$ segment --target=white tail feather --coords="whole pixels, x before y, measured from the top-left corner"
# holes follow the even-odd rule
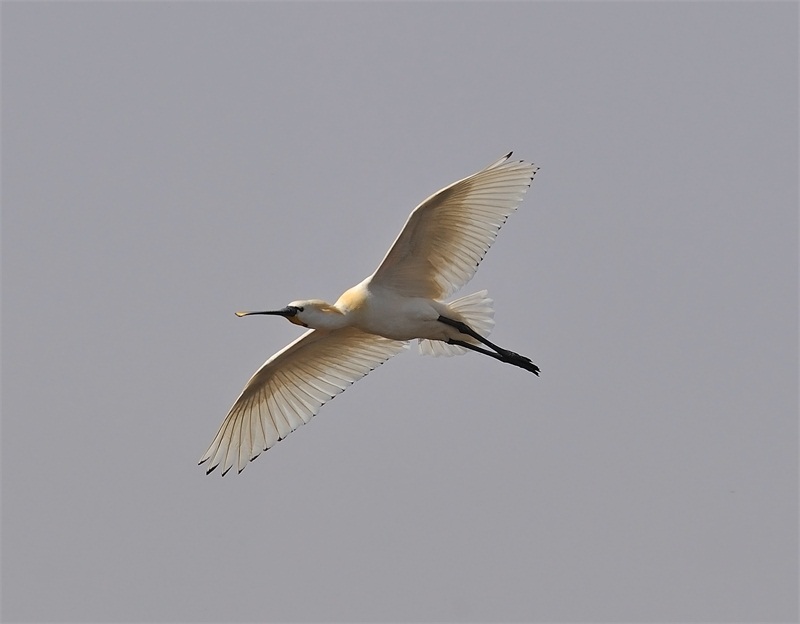
[[[450,308],[459,314],[462,320],[480,335],[487,338],[494,327],[494,319],[493,300],[489,298],[487,290],[483,290],[458,299],[449,303]],[[469,349],[437,340],[420,339],[418,344],[421,355],[442,356],[447,357],[466,353]],[[478,345],[481,343],[468,336],[464,336],[463,341]]]

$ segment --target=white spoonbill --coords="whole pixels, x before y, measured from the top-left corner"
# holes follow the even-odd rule
[[[444,300],[468,283],[507,217],[519,206],[538,168],[529,162],[509,160],[511,153],[487,168],[450,185],[427,198],[411,214],[401,232],[375,272],[340,296],[333,305],[317,299],[294,301],[280,310],[236,313],[239,317],[258,314],[283,316],[292,323],[311,329],[267,360],[245,385],[199,464],[209,461],[207,474],[221,465],[223,476],[235,464],[240,473],[247,464],[298,427],[310,421],[322,405],[381,364],[408,347],[409,340],[418,339],[421,353],[432,355],[456,355],[472,350],[538,374],[540,370],[530,359],[495,345],[486,338],[494,324],[492,302],[484,290],[445,304]]]

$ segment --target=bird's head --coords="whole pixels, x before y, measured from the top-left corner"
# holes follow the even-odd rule
[[[283,316],[293,324],[316,329],[330,329],[342,327],[343,314],[338,308],[321,300],[299,300],[291,303],[282,309],[270,311],[236,312],[236,316],[240,317],[254,315],[274,315]]]

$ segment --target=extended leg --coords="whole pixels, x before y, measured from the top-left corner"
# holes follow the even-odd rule
[[[452,339],[447,341],[450,344],[454,344],[489,356],[504,362],[512,364],[530,371],[539,376],[539,368],[528,358],[511,351],[502,348],[481,336],[466,324],[440,315],[438,320],[455,328],[460,332],[473,338],[490,347],[494,352],[486,350],[466,342]]]
[[[440,315],[438,320],[455,328],[462,333],[468,335],[491,348],[501,354],[512,354],[513,352],[508,351],[498,346],[481,336],[466,324]]]
[[[525,369],[539,376],[539,367],[532,363],[529,359],[512,352],[497,353],[460,340],[450,339],[448,343],[466,348],[488,356],[503,362],[511,364]]]

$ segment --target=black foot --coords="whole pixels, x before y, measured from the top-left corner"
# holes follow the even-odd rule
[[[504,361],[527,370],[539,376],[540,370],[538,366],[532,363],[530,359],[515,353],[508,352],[510,354],[506,355]]]

